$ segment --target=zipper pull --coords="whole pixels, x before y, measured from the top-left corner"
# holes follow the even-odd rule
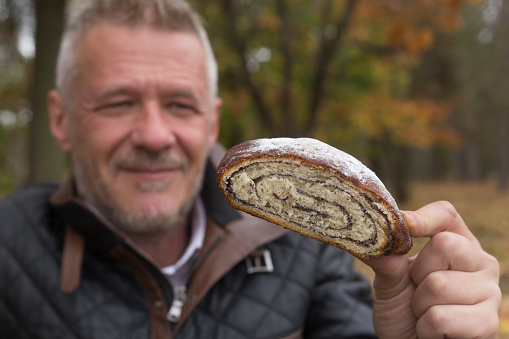
[[[169,310],[167,314],[167,318],[170,322],[175,323],[179,321],[181,316],[182,310],[187,296],[186,295],[187,290],[185,286],[178,286],[173,289],[173,300]]]

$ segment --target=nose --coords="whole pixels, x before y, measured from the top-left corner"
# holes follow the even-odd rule
[[[147,105],[139,113],[133,130],[131,134],[131,141],[134,146],[139,148],[143,148],[149,151],[155,152],[164,150],[170,148],[175,143],[176,138],[172,130],[171,124],[163,115],[163,113],[156,103],[151,105]]]

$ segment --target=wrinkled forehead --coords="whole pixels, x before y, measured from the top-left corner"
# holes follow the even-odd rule
[[[190,69],[203,72],[206,70],[206,62],[205,51],[199,39],[194,34],[186,32],[170,32],[144,27],[126,27],[108,24],[101,24],[93,27],[81,38],[77,46],[77,66],[86,72],[89,67],[100,62],[107,62],[109,68],[116,68],[115,63],[127,62],[131,65],[150,65],[156,68],[151,71],[156,71],[158,67],[162,68],[172,64],[177,64]]]
[[[205,52],[198,38],[190,33],[175,32],[171,33],[147,28],[128,28],[111,25],[98,25],[88,31],[82,39],[77,49],[76,75],[73,84],[74,105],[83,102],[121,96],[152,97],[166,98],[175,96],[191,98],[197,102],[207,105],[210,91],[208,79]]]

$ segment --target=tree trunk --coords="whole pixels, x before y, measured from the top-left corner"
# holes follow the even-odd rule
[[[400,203],[404,202],[408,200],[410,196],[409,190],[410,180],[409,167],[410,149],[406,146],[398,145],[394,145],[393,173],[394,176],[393,181],[394,189],[394,193],[396,200]]]
[[[17,190],[21,188],[25,185],[27,176],[27,170],[28,170],[26,166],[27,162],[27,140],[25,131],[18,130],[14,132],[10,138],[9,143],[9,158],[7,162],[8,164],[8,168],[11,180],[12,180],[12,189]]]
[[[33,119],[30,126],[29,176],[29,184],[50,181],[58,181],[62,179],[65,165],[64,156],[49,132],[49,122],[46,103],[47,92],[54,87],[54,81],[55,65],[59,47],[59,43],[63,28],[64,18],[65,0],[53,0],[51,1],[35,1],[36,17],[36,51],[34,71],[34,79],[32,93],[32,102]]]
[[[325,92],[325,83],[333,56],[341,49],[344,39],[353,19],[356,7],[359,3],[355,0],[349,0],[345,5],[344,11],[335,24],[337,32],[335,37],[329,40],[322,38],[322,43],[313,67],[312,84],[310,94],[310,106],[307,115],[307,122],[303,129],[302,135],[307,136],[311,134],[317,124],[320,109],[323,103]]]

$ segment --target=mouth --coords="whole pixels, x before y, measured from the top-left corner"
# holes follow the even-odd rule
[[[152,194],[157,193],[162,193],[167,191],[172,183],[178,182],[179,179],[178,174],[182,172],[182,168],[176,167],[139,166],[130,166],[128,167],[119,167],[117,174],[121,174],[130,182],[136,186],[139,191]]]
[[[177,172],[181,171],[182,169],[178,167],[160,167],[134,166],[124,167],[122,166],[118,168],[118,172],[123,172],[123,173],[137,176],[142,177],[147,177],[147,179],[153,178],[154,179],[160,179],[160,177],[164,177],[175,174]]]
[[[167,181],[171,180],[177,175],[186,171],[187,163],[184,158],[175,154],[167,153],[149,154],[145,152],[136,152],[117,159],[114,164],[116,173],[126,175],[132,178],[136,181]]]
[[[179,170],[179,168],[177,167],[169,167],[149,166],[120,166],[119,169],[124,171],[136,173],[153,173],[170,172]]]

